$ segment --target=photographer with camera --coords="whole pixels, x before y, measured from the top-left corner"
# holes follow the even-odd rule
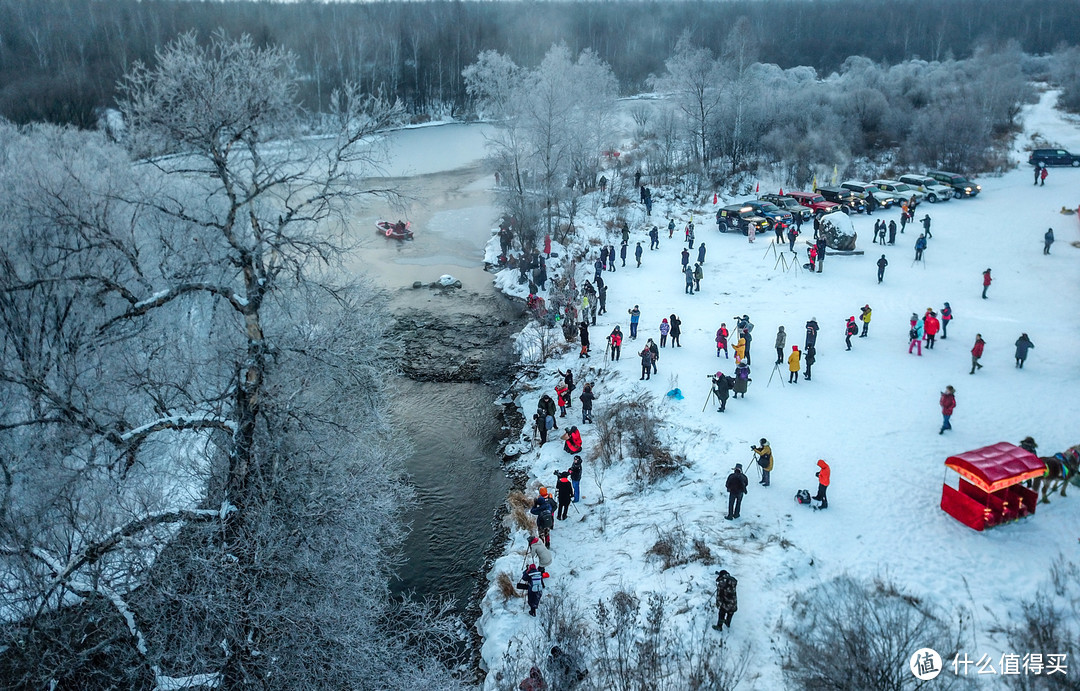
[[[770,474],[773,468],[774,461],[770,446],[765,438],[761,438],[759,447],[751,445],[751,449],[756,455],[756,460],[761,470],[762,480],[758,483],[766,487],[770,486]]]
[[[726,412],[726,405],[730,391],[734,383],[731,378],[718,371],[716,374],[709,377],[712,382],[712,393],[718,399],[719,405],[718,412]]]

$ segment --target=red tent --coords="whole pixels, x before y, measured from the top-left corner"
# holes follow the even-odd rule
[[[981,530],[1035,513],[1037,494],[1019,483],[1044,474],[1046,466],[1035,455],[1007,442],[1000,443],[948,457],[945,466],[959,475],[957,488],[944,483],[941,506],[944,511],[975,530]]]

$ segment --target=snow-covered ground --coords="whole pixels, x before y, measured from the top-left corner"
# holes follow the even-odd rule
[[[899,210],[854,218],[862,256],[828,256],[821,274],[775,268],[769,233],[750,244],[743,235],[717,233],[711,197],[694,208],[675,208],[676,236],[650,252],[643,209],[627,209],[632,230],[628,266],[606,274],[609,310],[592,329],[593,356],[579,361],[576,346],[548,365],[549,371],[519,403],[530,418],[543,391],[554,395],[555,368],[575,368],[577,385],[596,380],[596,414],[619,401],[652,392],[665,419],[662,439],[693,464],[680,475],[644,488],[632,481],[625,461],[607,473],[603,504],[587,462],[581,485],[585,499],[553,530],[550,593],[588,604],[620,588],[638,592],[663,591],[670,599],[669,615],[678,627],[702,631],[715,622],[713,571],[725,567],[740,580],[739,610],[725,638],[754,651],[745,688],[784,689],[776,628],[797,592],[842,574],[870,578],[881,575],[941,605],[964,604],[975,616],[972,657],[1013,652],[990,628],[1007,620],[1018,599],[1032,597],[1060,552],[1075,559],[1080,528],[1080,495],[1039,505],[1035,516],[981,533],[965,527],[939,509],[946,456],[994,443],[1033,436],[1046,456],[1080,442],[1077,414],[1080,259],[1078,216],[1059,212],[1080,205],[1080,169],[1052,168],[1044,187],[1034,187],[1024,151],[1034,129],[1051,142],[1080,150],[1080,127],[1053,109],[1053,93],[1024,112],[1027,129],[1016,144],[1018,168],[999,178],[982,178],[979,197],[919,207],[917,217],[930,213],[933,235],[923,263],[913,264],[913,245],[922,226],[909,226],[893,246],[871,245],[871,226],[878,218],[899,219]],[[710,372],[733,373],[734,361],[715,357],[714,332],[743,313],[753,321],[752,382],[745,399],[730,400],[723,415],[706,402]],[[482,605],[483,659],[493,673],[539,626],[517,599],[506,605],[493,587]],[[814,316],[821,326],[812,381],[788,385],[786,363],[770,385],[777,326],[786,326],[788,347],[804,344],[804,323]],[[646,554],[659,533],[677,524],[709,544],[718,564],[693,563],[665,570]],[[908,315],[941,308],[947,300],[955,313],[947,338],[919,357],[907,354]],[[701,293],[686,296],[679,261],[681,230],[692,213],[707,255]],[[672,312],[683,320],[682,348],[661,350],[658,375],[641,382],[637,352]],[[535,484],[553,485],[552,470],[570,467],[555,431],[552,442],[521,457]],[[797,489],[815,490],[818,458],[832,465],[828,511],[812,511],[792,501]],[[727,522],[725,480],[735,463],[742,463],[751,480],[740,520]],[[604,364],[604,339],[616,323],[629,336],[628,308],[641,308],[640,336],[624,344],[622,361]],[[768,437],[776,459],[771,488],[759,487],[749,446]],[[855,338],[853,350],[845,352],[843,323],[866,303],[874,310],[868,338]],[[519,577],[527,534],[515,530],[508,552],[492,570]],[[940,435],[939,394],[947,384],[957,388],[953,430]],[[1036,345],[1023,370],[1013,367],[1014,342],[1025,331]],[[575,406],[560,428],[575,424],[583,429],[586,460],[594,449],[594,433]],[[611,209],[599,209],[600,219],[577,221],[583,234],[620,244],[599,226]],[[969,376],[970,352],[977,332],[987,341],[982,370]],[[667,202],[658,198],[651,222],[665,229]],[[1057,239],[1049,256],[1042,255],[1043,233],[1053,226]],[[882,285],[876,281],[876,261],[883,252],[890,262]],[[982,271],[994,270],[988,300],[980,299]],[[638,240],[645,248],[643,267],[635,269],[631,251]],[[512,292],[522,290],[505,272],[496,281]],[[686,395],[682,401],[663,396],[674,384]],[[579,267],[578,283],[592,276],[591,267]],[[500,687],[489,672],[487,688]]]

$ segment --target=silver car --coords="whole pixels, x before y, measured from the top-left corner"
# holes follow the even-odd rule
[[[900,197],[905,201],[909,200],[914,195],[916,203],[920,203],[926,199],[926,195],[913,186],[897,181],[885,179],[872,180],[873,184]]]
[[[900,176],[899,181],[915,188],[925,195],[927,201],[934,203],[952,200],[954,196],[954,191],[949,187],[927,176],[912,174]]]

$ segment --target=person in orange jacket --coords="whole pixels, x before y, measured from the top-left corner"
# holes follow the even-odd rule
[[[812,499],[822,502],[819,506],[813,507],[816,509],[823,509],[828,508],[828,503],[826,495],[830,480],[831,471],[829,465],[822,459],[818,459],[817,464],[819,470],[816,474],[819,483],[817,493]]]
[[[797,383],[801,365],[801,354],[797,345],[792,345],[792,353],[788,356],[789,372],[789,383]]]
[[[933,349],[936,335],[940,329],[940,322],[934,310],[928,309],[923,318],[923,326],[925,342],[928,349]]]

